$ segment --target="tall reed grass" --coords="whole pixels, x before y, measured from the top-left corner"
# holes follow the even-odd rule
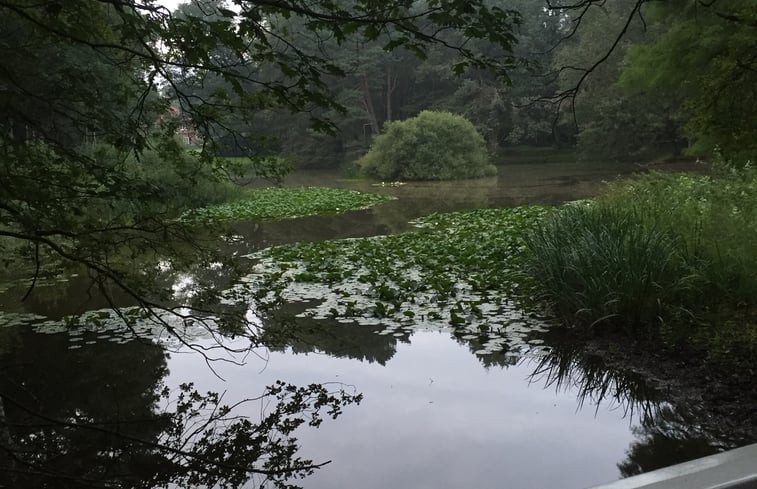
[[[612,324],[635,328],[658,324],[686,310],[695,294],[700,277],[688,264],[677,238],[666,228],[642,225],[639,210],[633,207],[619,208],[590,203],[569,206],[547,220],[527,238],[527,246],[531,253],[526,263],[527,274],[532,278],[541,299],[549,303],[557,314],[571,324],[591,327],[603,324]]]
[[[663,324],[689,324],[702,314],[737,308],[754,308],[757,297],[757,172],[748,169],[712,176],[652,173],[612,187],[608,193],[590,202],[568,205],[543,222],[527,239],[528,255],[524,267],[538,297],[551,305],[556,314],[572,325],[587,327],[610,325],[653,332]]]

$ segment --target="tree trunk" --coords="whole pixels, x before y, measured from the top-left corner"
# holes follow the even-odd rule
[[[397,77],[392,75],[392,70],[391,66],[387,66],[386,73],[386,121],[390,121],[393,120],[392,105],[392,99],[393,93],[396,88],[397,82]]]
[[[379,134],[380,130],[378,122],[372,101],[370,89],[367,78],[363,76],[362,81],[363,105],[369,119],[371,129],[374,136]]]

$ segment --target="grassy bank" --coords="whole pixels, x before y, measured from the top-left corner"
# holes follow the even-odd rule
[[[753,358],[757,351],[755,309],[757,298],[757,171],[747,170],[725,172],[716,176],[700,176],[653,173],[614,186],[609,192],[593,201],[566,206],[539,225],[527,238],[528,254],[524,269],[538,298],[548,303],[556,314],[568,325],[596,332],[621,330],[632,337],[660,340],[680,348],[705,352],[713,361],[738,362]]]

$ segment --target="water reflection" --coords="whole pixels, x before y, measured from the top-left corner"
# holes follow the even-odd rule
[[[261,341],[273,351],[280,352],[290,351],[295,354],[301,354],[317,352],[338,358],[347,358],[384,365],[395,355],[398,342],[408,343],[409,333],[403,333],[399,336],[378,334],[382,331],[383,326],[369,326],[325,320],[316,321],[296,317],[297,305],[285,306],[266,321]]]
[[[626,477],[637,475],[671,465],[684,462],[709,455],[721,450],[735,447],[724,443],[711,435],[701,432],[696,417],[680,408],[677,409],[670,405],[663,405],[656,410],[652,416],[644,418],[639,425],[633,427],[632,431],[636,439],[626,452],[626,459],[618,463],[621,476]]]
[[[37,284],[33,290],[23,302],[22,299],[28,290],[29,285],[26,281],[10,284],[0,295],[0,311],[7,313],[23,313],[36,314],[56,319],[66,316],[80,314],[86,311],[110,307],[110,303],[105,294],[99,293],[92,279],[88,276],[74,275],[53,284]],[[121,288],[113,287],[106,283],[102,285],[106,288],[107,295],[116,303],[123,306],[130,305],[134,302]]]
[[[511,349],[507,343],[504,343],[499,351],[488,351],[484,354],[478,352],[485,351],[491,339],[489,335],[482,333],[475,335],[466,334],[459,331],[454,331],[451,336],[461,345],[466,346],[470,353],[474,354],[479,361],[486,369],[496,367],[507,368],[516,365],[523,355],[520,349]]]
[[[619,408],[626,416],[644,419],[651,415],[664,398],[660,392],[650,387],[644,377],[640,374],[608,367],[600,357],[586,354],[581,345],[567,338],[556,339],[553,334],[550,343],[551,347],[546,354],[534,362],[534,370],[529,378],[530,381],[557,390],[571,390],[576,392],[579,409],[586,404],[597,407],[607,403],[613,408]]]
[[[479,354],[487,339],[486,335],[467,335],[451,331],[439,334],[453,339],[478,361],[488,375],[494,375],[505,383],[493,388],[521,392],[513,383],[513,376],[523,375],[526,384],[554,394],[553,409],[562,403],[562,409],[550,412],[547,419],[536,416],[551,427],[546,433],[530,424],[533,436],[560,439],[557,430],[588,441],[581,453],[590,454],[601,447],[625,446],[624,454],[617,455],[615,478],[607,472],[604,477],[585,481],[588,485],[637,474],[711,454],[729,446],[726,433],[704,433],[696,419],[701,415],[685,406],[673,406],[666,392],[654,388],[638,373],[609,367],[597,356],[587,355],[581,345],[553,333],[542,335],[548,346],[543,355],[535,356],[509,350]],[[455,350],[435,339],[435,350],[445,367],[423,355],[407,364],[408,350],[416,352],[429,342],[429,333],[415,332],[396,337],[377,334],[382,329],[332,321],[294,320],[295,309],[278,325],[272,323],[268,329],[276,333],[276,351],[285,356],[276,362],[292,363],[291,354],[318,352],[334,357],[378,363],[387,368],[391,385],[389,394],[369,380],[378,375],[374,368],[354,380],[369,396],[399,396],[398,402],[404,402],[418,395],[398,391],[398,384],[403,384],[391,372],[397,370],[397,362],[404,364],[405,373],[427,375],[428,384],[414,383],[411,388],[429,392],[438,382],[448,382],[451,375],[447,366],[457,369],[464,363]],[[501,417],[488,417],[477,403],[499,395],[495,392],[484,394],[478,390],[482,384],[481,373],[468,371],[469,376],[462,380],[469,387],[456,387],[457,394],[464,398],[471,385],[476,387],[471,399],[447,399],[431,398],[428,403],[450,415],[451,405],[473,417],[480,417],[489,429],[494,430],[513,408],[501,405]],[[425,440],[421,445],[404,440],[421,452],[428,449],[425,443],[439,444],[439,426],[425,431],[397,419],[389,406],[385,405],[386,425],[415,434]],[[606,420],[608,416],[624,427],[629,436],[628,441],[608,443],[596,430],[617,428]],[[428,482],[415,480],[416,474],[405,471],[401,484],[424,487]],[[574,424],[586,414],[594,416],[596,424],[578,429]],[[518,403],[530,404],[542,395],[531,391],[516,399]],[[395,445],[386,439],[383,446],[373,447],[383,456]],[[470,436],[469,430],[476,430],[475,424],[462,424],[460,436]],[[354,464],[355,455],[338,452],[333,455]],[[573,420],[564,410],[566,395],[571,400]],[[345,429],[364,434],[365,425],[361,423]],[[426,459],[427,470],[443,470]],[[431,476],[437,487],[451,487]],[[500,444],[496,439],[484,443],[491,448]],[[548,451],[540,455],[541,459],[553,461]],[[350,375],[343,370],[337,369],[339,378]],[[413,422],[425,427],[423,420],[413,417]],[[581,487],[563,482],[562,487]],[[370,419],[373,415],[370,411],[362,414]],[[482,488],[492,484],[481,480]],[[522,479],[520,483],[529,484],[532,480]],[[600,470],[593,466],[594,474],[601,474]],[[373,419],[368,425],[381,423]],[[509,431],[502,436],[513,437]],[[533,474],[533,480],[543,480]],[[467,450],[476,450],[465,444]]]
[[[535,366],[528,381],[559,391],[573,391],[576,395],[578,410],[589,405],[597,411],[602,407],[619,410],[629,421],[635,439],[626,451],[626,458],[617,464],[621,477],[628,477],[713,454],[723,449],[734,448],[727,433],[714,433],[705,431],[697,418],[707,414],[697,410],[695,406],[671,404],[665,392],[651,387],[643,376],[635,372],[608,367],[600,357],[586,353],[581,345],[553,334],[552,347],[547,354],[537,360],[528,361]]]
[[[0,488],[140,487],[237,487],[249,482],[266,485],[309,474],[319,465],[299,456],[295,431],[301,426],[319,426],[324,411],[328,417],[336,417],[343,407],[360,399],[349,393],[316,385],[297,387],[278,382],[262,390],[262,395],[236,401],[228,408],[220,394],[199,392],[190,382],[168,388],[166,381],[170,357],[162,346],[152,341],[132,341],[118,344],[99,340],[97,334],[84,334],[84,347],[71,350],[69,334],[39,334],[17,327],[0,327]],[[251,403],[259,416],[239,416],[239,410]]]
[[[449,332],[450,337],[467,350],[489,373],[507,381],[494,389],[518,389],[512,385],[512,374],[525,373],[526,384],[555,394],[553,409],[568,396],[576,419],[570,420],[563,410],[549,414],[567,424],[554,426],[554,419],[542,420],[560,432],[567,432],[588,442],[581,450],[587,455],[602,446],[610,447],[596,429],[608,429],[607,416],[614,417],[629,433],[629,441],[611,445],[627,447],[616,460],[617,475],[587,481],[586,485],[634,475],[711,454],[730,446],[724,440],[724,434],[703,433],[697,420],[699,414],[684,406],[673,406],[665,392],[650,386],[643,376],[637,373],[609,367],[597,356],[587,355],[579,344],[553,334],[545,335],[549,348],[543,356],[523,356],[518,352],[504,351],[486,354],[476,354],[488,339]],[[371,362],[376,361],[392,370],[397,370],[393,359],[399,352],[408,355],[402,348],[421,349],[429,340],[427,334],[417,333],[399,338],[376,335],[380,328],[341,324],[331,321],[301,321],[287,323],[289,333],[295,335],[287,342],[285,335],[279,337],[277,351],[286,354],[321,352],[331,356]],[[432,389],[436,383],[449,381],[450,372],[436,364],[429,370],[426,359],[405,364],[407,372],[417,373],[423,363],[428,385],[414,384],[421,392]],[[482,416],[482,410],[476,402],[490,397],[477,391],[472,400],[460,399],[454,403],[435,397],[428,401],[437,409],[446,403],[457,404],[460,411],[472,416]],[[387,410],[387,425],[438,442],[439,433],[422,431],[398,420]],[[458,369],[463,362],[449,348],[434,341],[438,348],[438,355]],[[583,417],[582,411],[595,417],[596,425],[579,429],[571,425]],[[500,417],[483,418],[491,430],[504,419],[513,408],[500,405],[503,410]],[[532,435],[552,437],[558,444],[561,436],[555,431],[548,435],[530,424]],[[361,387],[366,387],[369,398],[382,393],[360,376]],[[529,391],[517,401],[528,404],[542,395]],[[480,374],[472,374],[462,382],[481,386]],[[414,473],[405,472],[413,487],[428,484],[417,480]],[[386,446],[374,448],[382,453],[393,443],[385,441]],[[470,436],[471,425],[465,425],[463,436]],[[539,456],[553,463],[547,450]],[[339,456],[351,461],[355,457],[340,452]],[[531,480],[521,480],[526,485],[540,478],[534,474]],[[497,440],[489,440],[486,446],[497,447]],[[431,477],[439,487],[451,487]],[[413,398],[412,394],[401,393],[402,399]],[[559,487],[581,487],[564,482]],[[467,389],[461,387],[458,394],[464,397]],[[430,462],[425,461],[433,470],[441,470]],[[413,443],[413,449],[428,450]],[[482,487],[493,486],[481,480]],[[398,385],[392,384],[391,390],[397,389]],[[593,465],[596,475],[601,472]],[[289,363],[292,359],[280,360]]]
[[[5,408],[5,418],[0,420],[0,429],[5,430],[6,439],[2,451],[8,471],[0,471],[0,487],[72,487],[89,484],[100,487],[113,478],[129,479],[150,471],[151,448],[134,443],[132,439],[155,440],[164,428],[166,420],[157,413],[162,378],[167,374],[167,358],[161,347],[134,342],[125,345],[99,344],[96,350],[84,349],[69,351],[67,335],[38,335],[19,328],[0,328],[0,343],[3,347],[0,353],[0,396]],[[78,427],[91,425],[92,429]]]
[[[332,321],[289,321],[298,311],[288,310],[283,321],[270,323],[264,336],[272,348],[266,365],[254,360],[245,365],[221,362],[211,370],[195,354],[181,349],[169,355],[161,344],[153,342],[112,343],[94,333],[85,333],[80,348],[69,350],[73,338],[69,333],[45,335],[18,327],[0,328],[0,390],[6,414],[0,430],[10,433],[14,457],[1,462],[12,469],[0,483],[10,487],[39,487],[54,475],[47,487],[74,487],[85,479],[99,485],[116,481],[127,487],[188,479],[187,457],[156,450],[155,443],[185,447],[184,434],[207,422],[208,417],[176,418],[179,387],[193,381],[198,391],[225,390],[224,402],[236,404],[280,378],[299,385],[329,384],[352,385],[366,396],[363,403],[317,432],[293,430],[303,447],[302,457],[334,461],[302,483],[308,489],[334,487],[358,480],[365,489],[384,487],[389,482],[404,487],[546,487],[581,488],[714,452],[724,446],[717,434],[701,432],[696,416],[669,403],[665,392],[650,388],[639,375],[609,368],[562,339],[544,336],[549,348],[543,356],[521,356],[516,352],[477,354],[485,339],[447,332],[403,332],[401,336],[378,334],[381,329]],[[227,450],[237,431],[224,424],[208,442],[208,450]],[[206,405],[203,416],[214,412],[214,398],[186,392],[185,399]],[[240,420],[257,420],[260,402],[235,410]],[[286,409],[303,410],[297,402]],[[287,419],[308,419],[293,413]]]
[[[531,368],[523,362],[504,368],[494,365],[484,369],[479,356],[471,355],[468,347],[451,340],[449,332],[414,332],[408,342],[398,341],[392,357],[384,364],[325,354],[294,354],[292,349],[271,352],[264,370],[258,364],[240,368],[221,366],[219,372],[228,382],[230,397],[236,386],[243,386],[255,379],[286,378],[298,384],[335,381],[354,386],[365,395],[360,407],[347,413],[337,422],[324,427],[317,433],[305,433],[300,437],[306,454],[334,461],[305,481],[304,488],[315,489],[358,485],[368,489],[388,486],[449,488],[456,487],[548,487],[581,488],[618,476],[616,464],[633,438],[627,420],[613,410],[583,410],[576,413],[574,391],[559,393],[530,384],[526,381]],[[190,377],[200,383],[212,383],[213,379],[189,358],[176,357],[171,365],[173,384]],[[314,339],[316,343],[334,345],[334,349],[350,342],[332,329],[325,334],[330,340]],[[594,441],[587,446],[587,437]]]
[[[363,325],[359,320],[314,319],[302,314],[318,301],[285,303],[262,320],[261,342],[273,351],[297,354],[320,353],[339,358],[346,358],[384,365],[394,356],[400,343],[411,344],[411,337],[419,331],[443,332],[468,349],[485,368],[496,367],[508,367],[516,364],[525,352],[540,350],[543,340],[539,339],[541,329],[526,333],[518,333],[514,336],[499,330],[479,331],[473,335],[468,328],[455,328],[450,325],[438,329],[425,322],[421,323],[424,328],[417,328],[409,321],[400,328],[386,319]],[[491,348],[492,341],[498,341],[496,350]]]

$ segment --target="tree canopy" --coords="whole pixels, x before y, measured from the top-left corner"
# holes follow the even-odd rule
[[[550,99],[573,112],[578,128],[579,148],[615,157],[647,157],[662,149],[677,154],[684,150],[690,155],[709,158],[719,154],[736,166],[755,159],[755,114],[757,110],[756,85],[757,61],[752,48],[757,40],[757,11],[753,2],[738,0],[718,0],[709,2],[682,0],[661,3],[648,0],[622,0],[611,4],[591,0],[577,3],[550,2],[552,7],[563,9],[571,28],[557,48],[554,65],[563,85]]]
[[[736,163],[754,159],[757,154],[757,138],[753,137],[757,129],[757,56],[753,47],[757,41],[757,5],[747,0],[723,0],[709,3],[680,1],[651,6],[650,14],[658,24],[659,34],[650,42],[640,43],[630,49],[628,59],[620,78],[620,86],[629,93],[648,97],[651,92],[679,104],[681,114],[686,122],[685,130],[692,143],[690,150],[693,154],[704,156],[717,152]]]

